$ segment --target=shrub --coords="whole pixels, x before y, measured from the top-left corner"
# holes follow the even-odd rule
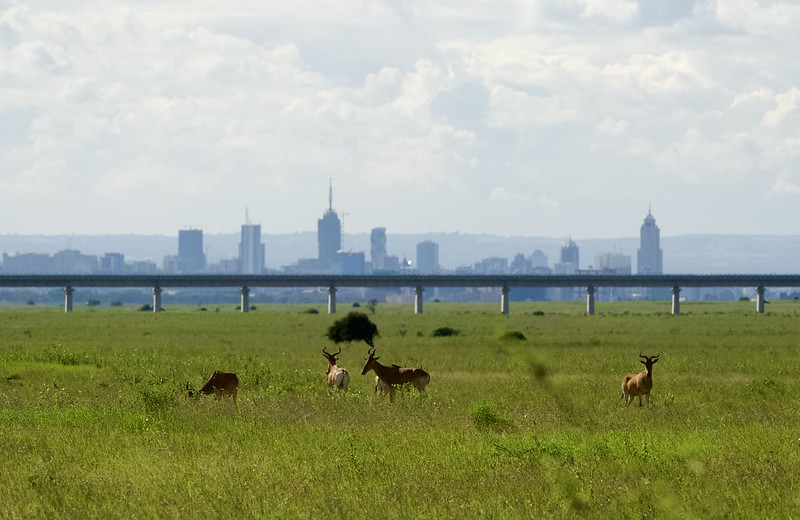
[[[143,304],[138,310],[142,312],[152,312],[153,309],[151,305],[149,304]]]
[[[450,327],[444,326],[446,327],[440,327],[434,330],[431,335],[434,337],[440,337],[457,336],[461,334],[459,330]]]
[[[101,303],[99,300],[95,299],[91,299],[86,301],[86,305],[92,307],[101,305]]]
[[[373,341],[374,337],[380,336],[376,325],[372,323],[367,315],[361,312],[351,311],[348,315],[334,322],[329,328],[327,332],[327,338],[336,343],[362,340],[367,343],[370,347],[374,346]]]
[[[110,302],[110,306],[115,307],[120,307],[122,306],[122,302],[118,300],[117,300]]]
[[[500,335],[500,339],[504,341],[524,341],[527,339],[523,333],[519,331],[513,330],[504,332]]]
[[[472,404],[470,408],[469,414],[473,424],[480,429],[505,430],[511,428],[513,424],[510,418],[492,403],[488,401],[482,400]]]
[[[319,314],[319,310],[314,308],[308,308],[304,310],[301,312],[304,314]]]
[[[538,311],[533,311],[532,315],[535,316],[543,316],[545,315],[544,311],[540,310],[536,310]]]

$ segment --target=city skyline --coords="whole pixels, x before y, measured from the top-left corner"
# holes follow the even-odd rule
[[[800,195],[800,76],[793,50],[799,46],[800,4],[774,0],[717,0],[502,1],[498,3],[346,1],[324,6],[296,2],[237,0],[224,4],[183,0],[101,3],[86,1],[6,0],[0,4],[0,173],[0,234],[171,234],[190,225],[214,233],[237,233],[243,207],[271,234],[311,231],[329,178],[336,184],[338,210],[349,235],[382,226],[396,233],[455,232],[512,236],[573,236],[578,240],[632,235],[630,223],[642,217],[630,201],[652,205],[673,236],[696,234],[795,234]]]

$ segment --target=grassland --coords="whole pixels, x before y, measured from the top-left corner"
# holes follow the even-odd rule
[[[510,316],[501,316],[494,305],[428,304],[423,315],[412,315],[409,306],[380,305],[372,318],[382,333],[375,343],[382,362],[422,366],[433,375],[427,398],[405,393],[392,404],[373,395],[372,374],[361,376],[366,345],[345,344],[339,362],[351,372],[351,391],[335,394],[324,385],[326,329],[338,316],[306,313],[308,306],[264,306],[246,315],[227,308],[205,313],[193,307],[171,308],[162,314],[142,313],[129,308],[91,308],[65,314],[56,308],[1,308],[0,317],[0,518],[25,518],[437,518],[791,518],[800,512],[800,405],[798,342],[800,303],[770,303],[767,314],[757,315],[751,303],[684,304],[682,316],[668,316],[668,303],[598,304],[596,316],[584,317],[581,304],[514,304]],[[621,376],[639,370],[638,352],[662,355],[655,369],[651,408],[625,407],[618,397]],[[237,371],[241,381],[238,404],[185,397],[186,382],[195,388],[215,369]],[[433,337],[430,333],[441,326],[458,330],[457,336]]]

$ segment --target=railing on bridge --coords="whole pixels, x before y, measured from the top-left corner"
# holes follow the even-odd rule
[[[241,312],[248,312],[250,289],[254,287],[319,287],[328,289],[328,313],[336,313],[336,293],[338,287],[403,287],[414,288],[414,313],[423,313],[423,293],[426,287],[500,287],[500,312],[507,315],[510,311],[509,294],[513,288],[537,287],[541,288],[586,287],[586,313],[592,315],[595,311],[595,293],[599,287],[621,287],[642,288],[663,287],[672,289],[672,314],[680,314],[680,292],[682,287],[756,287],[756,312],[764,313],[765,287],[800,287],[800,275],[750,274],[720,275],[617,275],[591,274],[559,275],[422,275],[408,274],[386,275],[326,275],[322,274],[294,275],[64,275],[0,275],[0,287],[65,287],[65,312],[72,312],[74,287],[153,287],[153,312],[162,310],[162,292],[164,287],[239,287],[241,295]]]

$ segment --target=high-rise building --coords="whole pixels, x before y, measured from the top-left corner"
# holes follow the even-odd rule
[[[337,259],[336,255],[341,248],[341,223],[337,214],[332,208],[332,182],[329,188],[329,207],[321,219],[318,219],[318,238],[319,260],[335,264]]]
[[[640,229],[640,247],[637,253],[637,274],[644,275],[663,274],[663,253],[660,247],[660,230],[650,210],[649,210]]]
[[[265,246],[261,241],[261,224],[251,224],[248,217],[245,223],[241,228],[241,237],[239,247],[239,267],[240,273],[247,274],[260,274],[264,271],[265,261]]]
[[[205,271],[206,259],[203,250],[203,234],[202,230],[196,229],[188,229],[184,230],[179,230],[178,241],[178,270],[182,273],[198,273]]]
[[[439,268],[439,253],[438,244],[431,241],[423,241],[425,242],[418,243],[416,249],[416,261],[418,274],[434,274],[438,272]]]
[[[371,246],[370,250],[372,267],[373,271],[377,271],[386,269],[386,258],[387,254],[386,247],[386,230],[384,227],[372,228],[370,239]]]
[[[579,247],[570,237],[565,245],[561,249],[561,253],[560,260],[562,264],[573,264],[575,272],[579,269]]]

